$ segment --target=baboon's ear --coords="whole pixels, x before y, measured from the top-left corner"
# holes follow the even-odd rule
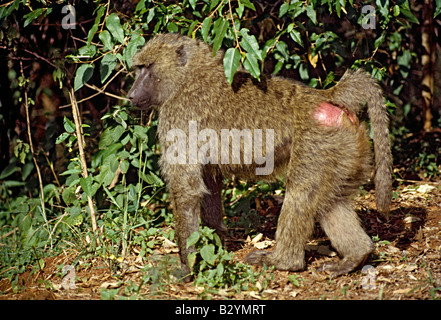
[[[186,53],[183,43],[177,50],[176,48],[176,52],[178,56],[178,61],[180,61],[182,66],[185,66],[187,63],[187,51]]]

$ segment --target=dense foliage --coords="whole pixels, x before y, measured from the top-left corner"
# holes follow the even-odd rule
[[[426,87],[424,80],[427,75],[435,78],[436,39],[440,26],[441,1],[426,1],[426,5],[407,0],[359,1],[355,0],[265,1],[238,0],[134,1],[86,1],[14,0],[0,5],[0,84],[2,92],[0,99],[1,154],[0,163],[0,275],[13,280],[31,264],[43,269],[43,256],[66,250],[74,250],[84,257],[90,254],[125,257],[135,245],[145,259],[162,240],[175,240],[165,186],[158,171],[157,161],[160,149],[155,140],[156,122],[150,115],[133,110],[125,97],[134,77],[131,71],[131,58],[153,34],[165,32],[178,32],[201,39],[213,47],[213,54],[225,49],[224,65],[226,78],[231,83],[235,72],[241,63],[257,80],[263,74],[276,74],[300,80],[310,86],[324,88],[331,87],[348,68],[362,68],[377,78],[385,89],[386,101],[392,119],[391,132],[395,139],[395,152],[407,160],[407,170],[428,178],[439,175],[440,162],[436,156],[441,150],[427,147],[409,158],[404,150],[406,135],[440,126],[439,86]],[[209,231],[205,230],[191,240],[198,244],[200,255],[195,273],[200,281],[212,284],[213,274],[224,275],[215,286],[243,284],[242,273],[253,273],[244,266],[232,263],[229,255]],[[248,187],[239,187],[224,195],[230,210],[240,210],[238,198],[250,196]],[[257,190],[269,189],[274,186],[259,184]],[[239,275],[231,279],[233,271]]]

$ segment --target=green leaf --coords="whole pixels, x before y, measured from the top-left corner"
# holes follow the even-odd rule
[[[106,51],[111,51],[113,48],[114,44],[112,40],[112,38],[110,34],[107,30],[103,30],[99,35],[99,38],[103,44],[103,50]]]
[[[120,19],[116,13],[111,13],[106,19],[106,26],[107,28],[115,39],[122,44],[124,43],[124,31],[120,23]]]
[[[280,7],[279,12],[279,18],[285,15],[288,11],[290,7],[289,3],[284,2]]]
[[[412,14],[411,10],[402,6],[400,9],[400,13],[404,15],[410,22],[417,24],[419,24],[419,22],[417,18]]]
[[[132,64],[132,59],[133,57],[136,53],[145,43],[145,39],[140,34],[136,33],[134,33],[131,38],[127,46],[124,50],[124,58],[129,68],[131,68]]]
[[[222,263],[219,263],[217,266],[216,270],[216,274],[218,278],[221,278],[224,273],[225,268],[224,267]]]
[[[95,175],[95,179],[98,183],[101,187],[101,185],[108,186],[112,182],[115,177],[115,173],[111,168],[109,163],[105,163],[100,166],[100,171],[98,175]],[[114,155],[113,157],[113,161],[116,161],[116,157]]]
[[[216,53],[220,48],[221,46],[227,30],[229,25],[229,24],[228,20],[226,20],[219,18],[217,22],[219,22],[215,25],[217,26],[214,30],[216,35],[215,36],[213,43],[213,55],[214,57]],[[219,19],[221,19],[221,21],[219,21]]]
[[[92,185],[93,177],[90,175],[86,178],[81,177],[80,180],[80,184],[83,191],[89,196],[93,196],[92,191]]]
[[[383,24],[387,24],[388,23],[390,19],[389,14],[389,4],[390,6],[389,0],[376,0],[376,5],[377,3],[378,10],[385,19],[384,18]]]
[[[126,160],[122,160],[124,161],[121,161],[120,165],[121,171],[123,174],[126,174],[128,171],[130,165],[128,161]]]
[[[82,170],[77,168],[73,168],[75,169],[70,169],[65,171],[60,174],[60,175],[65,176],[65,175],[78,174],[82,172]]]
[[[400,12],[400,7],[397,5],[396,4],[393,8],[393,13],[395,17],[399,16]]]
[[[435,0],[436,4],[436,8],[434,14],[434,18],[436,18],[441,12],[441,0]]]
[[[81,213],[81,209],[78,207],[71,207],[70,213],[70,216],[65,217],[63,220],[64,222],[70,226],[77,226],[81,225],[84,219],[83,220],[83,216]]]
[[[243,64],[246,70],[248,70],[253,77],[260,80],[260,70],[258,62],[255,55],[247,53],[246,56],[246,58]]]
[[[276,50],[282,55],[286,62],[287,61],[289,60],[289,49],[287,43],[283,41],[279,41],[276,45]]]
[[[34,168],[34,166],[33,162],[29,162],[25,164],[24,165],[22,171],[22,180],[25,181]]]
[[[262,55],[262,51],[259,49],[259,45],[254,35],[248,35],[249,30],[245,28],[244,28],[240,30],[240,34],[242,35],[242,38],[240,42],[241,47],[245,50],[248,54],[253,55],[258,59],[262,61],[263,59]]]
[[[295,286],[300,287],[299,277],[296,275],[289,275],[288,280],[295,285]]]
[[[196,20],[192,22],[189,27],[187,32],[187,36],[191,37],[192,34],[197,24],[198,26],[199,22],[199,21]]]
[[[336,12],[338,17],[340,18],[341,14],[341,5],[339,1],[340,0],[336,0],[335,2],[335,6]]]
[[[214,252],[215,250],[215,246],[212,244],[207,244],[209,245],[205,245],[200,251],[201,256],[204,261],[213,266],[216,260],[217,256]]]
[[[81,57],[90,57],[90,58],[94,56],[95,55],[97,51],[97,47],[95,45],[91,45],[89,46],[85,46],[81,47],[78,51],[78,55]]]
[[[74,81],[74,90],[76,91],[82,87],[83,87],[86,82],[92,77],[94,68],[94,65],[87,64],[83,64],[77,69]]]
[[[64,117],[63,121],[64,127],[64,128],[66,131],[66,132],[71,134],[75,132],[75,124],[65,116]]]
[[[149,9],[149,12],[147,17],[146,24],[149,24],[155,17],[155,13],[156,11],[154,6],[153,8]]]
[[[307,66],[303,63],[301,65],[300,63],[299,74],[301,78],[301,79],[305,81],[309,79],[309,74]]]
[[[147,138],[147,128],[143,126],[138,125],[134,125],[134,130],[133,132],[135,136],[142,140],[148,139]]]
[[[110,127],[104,130],[103,134],[102,134],[98,145],[100,150],[106,149],[109,146],[114,143],[119,141],[121,137],[124,132],[125,131],[123,126],[117,125],[119,126],[114,127]]]
[[[112,144],[105,149],[101,154],[101,163],[105,163],[107,158],[108,158],[115,154],[121,149],[123,145],[119,142]],[[115,161],[116,158],[112,158],[112,161]],[[109,163],[109,160],[107,160],[107,163]]]
[[[221,248],[222,246],[222,241],[217,233],[213,233],[214,240],[217,247]]]
[[[170,33],[177,33],[179,30],[179,28],[177,24],[173,22],[169,22],[167,25],[167,31]]]
[[[38,261],[40,269],[40,270],[44,270],[45,265],[45,261],[43,259],[39,259]]]
[[[7,165],[5,169],[1,172],[0,179],[2,180],[14,173],[16,171],[15,164],[16,163],[9,163],[11,164]]]
[[[195,231],[195,232],[191,234],[189,238],[187,240],[187,249],[194,245],[199,241],[200,237],[200,233],[199,231]]]
[[[11,4],[10,4],[7,6],[2,6],[0,9],[0,21],[3,19],[5,19],[15,10],[19,9],[21,0],[16,0]]]
[[[122,160],[127,159],[130,157],[131,153],[127,152],[129,151],[123,150],[122,151],[118,153],[118,158]]]
[[[106,54],[103,58],[100,63],[100,73],[101,83],[104,83],[105,81],[111,74],[117,65],[117,61],[116,56],[111,54]]]
[[[308,4],[310,5],[306,6],[306,13],[307,15],[311,20],[314,24],[317,24],[317,21],[316,12],[312,5],[313,4]]]
[[[395,32],[391,34],[389,40],[389,49],[390,51],[397,50],[401,47],[402,37],[400,33],[399,32]]]
[[[24,23],[24,27],[28,26],[30,23],[41,15],[45,9],[44,8],[40,8],[31,12],[24,16],[26,19]]]
[[[136,12],[138,12],[144,9],[145,9],[145,0],[140,0],[136,6],[135,11]]]
[[[238,7],[236,9],[237,14],[240,19],[242,18],[244,10],[244,6],[240,1],[238,3]]]
[[[220,1],[221,0],[212,0],[214,1],[210,1],[210,11],[216,7],[217,7],[217,6]]]
[[[289,33],[291,38],[297,43],[301,46],[303,47],[303,41],[302,43],[301,33],[295,29],[294,29]]]
[[[190,269],[191,270],[192,270],[195,264],[197,256],[197,253],[196,252],[192,252],[188,254],[187,258]]]
[[[212,21],[212,18],[210,17],[206,17],[203,22],[202,24],[201,31],[202,37],[205,43],[206,42],[207,42],[208,37],[208,33],[209,33]]]
[[[72,204],[76,199],[75,191],[76,187],[77,186],[75,186],[70,188],[66,188],[63,190],[62,197],[63,201],[68,205]]]
[[[139,177],[149,185],[154,185],[155,183],[155,181],[154,177],[150,174],[145,174],[141,172],[140,174],[139,172]]]
[[[243,4],[245,6],[254,11],[256,11],[256,9],[254,5],[255,4],[253,4],[248,0],[239,0],[239,3]]]
[[[411,58],[411,54],[409,50],[404,50],[403,55],[399,56],[398,57],[397,59],[398,65],[403,66],[410,67]]]
[[[87,41],[87,46],[90,46],[92,40],[94,36],[98,29],[101,19],[104,14],[105,10],[105,6],[99,6],[99,7],[96,12],[96,17],[94,23],[94,24],[90,30],[89,29]]]
[[[234,77],[234,75],[239,66],[241,57],[240,52],[235,48],[229,48],[226,52],[223,61],[224,69],[227,80],[230,85],[232,84]]]
[[[375,40],[374,44],[375,48],[379,48],[384,42],[386,39],[386,34],[384,31],[381,36],[377,39]]]
[[[121,209],[121,208],[118,203],[109,190],[105,187],[103,188],[106,193],[110,199],[112,203],[116,205],[119,208],[117,209]]]
[[[196,10],[196,4],[197,0],[189,0],[189,2],[193,10]]]
[[[66,140],[70,135],[68,132],[64,132],[59,136],[58,136],[55,143],[58,144],[59,144]]]

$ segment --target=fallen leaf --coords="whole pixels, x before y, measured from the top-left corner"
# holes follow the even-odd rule
[[[421,221],[421,219],[415,216],[410,215],[410,216],[405,217],[404,220],[405,223],[413,223],[419,221]]]
[[[101,284],[100,287],[106,289],[112,289],[120,287],[122,283],[118,282],[105,282]]]
[[[393,291],[393,294],[405,294],[409,293],[412,289],[413,288],[403,288],[405,289],[400,289]]]
[[[428,193],[432,191],[432,190],[436,188],[433,186],[427,185],[429,184],[423,184],[425,185],[420,185],[417,190],[420,193]]]
[[[261,240],[263,236],[263,235],[264,234],[260,233],[254,237],[251,242],[254,244],[255,244]]]
[[[276,241],[269,240],[265,240],[254,244],[254,248],[255,247],[258,249],[263,249],[273,246],[273,245],[275,242]]]

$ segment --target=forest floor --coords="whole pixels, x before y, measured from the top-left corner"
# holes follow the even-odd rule
[[[80,252],[67,252],[61,255],[45,258],[43,268],[23,273],[17,285],[11,286],[7,279],[0,280],[0,300],[25,299],[29,300],[58,299],[68,300],[133,298],[142,299],[239,299],[253,300],[322,299],[355,300],[394,300],[441,299],[441,186],[439,182],[420,183],[401,184],[396,193],[390,217],[383,217],[375,211],[374,196],[372,191],[356,198],[357,210],[368,234],[376,240],[376,248],[364,268],[343,276],[333,278],[315,270],[324,262],[338,259],[324,233],[318,229],[306,252],[307,270],[300,272],[290,272],[266,270],[249,290],[240,291],[225,289],[210,290],[210,288],[196,286],[193,282],[182,283],[165,271],[175,268],[178,264],[176,249],[165,241],[163,246],[158,248],[147,263],[158,264],[158,276],[155,281],[143,284],[146,262],[138,255],[135,247],[122,263],[115,259],[96,257],[79,260],[75,270],[66,275],[59,269],[73,262]],[[274,198],[267,197],[257,201],[258,212],[266,218],[260,229],[262,234],[258,239],[245,241],[236,237],[234,230],[227,244],[227,249],[235,253],[234,258],[240,260],[256,247],[272,249],[276,219],[281,203]],[[74,289],[66,277],[75,274]]]

